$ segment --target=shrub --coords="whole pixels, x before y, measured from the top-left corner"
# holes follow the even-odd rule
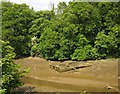
[[[15,58],[15,53],[13,52],[14,50],[9,44],[9,42],[5,42],[1,40],[0,39],[0,43],[1,43],[3,48],[1,52],[2,52],[2,59],[0,59],[1,63],[0,61],[0,67],[2,67],[2,84],[1,82],[2,86],[2,90],[1,88],[0,93],[4,94],[7,93],[12,92],[10,91],[17,87],[19,87],[23,85],[22,81],[19,79],[24,76],[27,71],[28,73],[28,70],[19,71],[19,69],[18,71],[19,65],[14,63],[13,60],[14,56]]]
[[[97,49],[93,48],[92,47],[91,45],[88,45],[84,46],[82,49],[82,47],[75,49],[74,53],[71,55],[71,59],[74,60],[81,60],[94,59],[98,58],[99,55],[97,53]]]

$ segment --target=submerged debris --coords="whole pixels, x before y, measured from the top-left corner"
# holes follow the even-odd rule
[[[76,70],[76,69],[88,67],[93,66],[91,64],[87,63],[80,63],[76,62],[75,64],[75,62],[65,63],[57,63],[49,62],[49,64],[50,68],[55,70],[59,72],[64,72],[72,70]]]

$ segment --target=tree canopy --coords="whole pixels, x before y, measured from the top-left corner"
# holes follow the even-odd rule
[[[31,37],[28,31],[31,26],[31,23],[34,17],[33,14],[35,13],[25,4],[20,4],[22,5],[16,4],[15,4],[8,2],[2,2],[2,39],[6,41],[9,41],[11,46],[15,49],[15,52],[17,56],[28,54],[29,54],[30,46]]]
[[[24,4],[15,4],[8,2],[3,2],[2,5],[3,15],[2,13],[3,19],[3,37],[2,39],[10,42],[10,44],[15,50],[16,55],[26,55],[39,56],[47,59],[64,60],[68,59],[77,60],[97,59],[100,58],[119,57],[120,55],[120,37],[119,24],[120,24],[118,20],[120,15],[119,8],[119,3],[113,2],[69,2],[69,4],[64,3],[66,2],[61,2],[57,5],[57,9],[53,8],[49,11],[47,10],[39,11],[35,11]]]

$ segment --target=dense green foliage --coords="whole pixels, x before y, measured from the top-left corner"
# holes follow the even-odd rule
[[[65,2],[60,2],[57,7],[57,8],[52,7],[51,11],[46,10],[40,11],[35,11],[29,8],[27,5],[23,4],[17,5],[19,4],[13,4],[9,2],[5,2],[1,5],[3,6],[2,11],[3,9],[3,40],[5,40],[9,41],[11,46],[15,49],[15,54],[20,55],[31,54],[31,56],[37,56],[42,57],[47,59],[62,60],[70,59],[75,60],[81,60],[96,59],[114,57],[120,57],[120,24],[119,20],[118,20],[120,15],[119,8],[120,3],[110,2],[88,2],[90,3],[84,2],[69,2],[68,6]]]
[[[20,65],[18,65],[13,62],[13,58],[15,57],[15,53],[13,52],[14,50],[9,44],[9,42],[7,42],[0,40],[0,44],[1,43],[3,48],[1,52],[2,54],[2,59],[0,61],[1,61],[0,66],[2,66],[2,80],[1,85],[2,83],[2,90],[1,88],[0,93],[4,94],[9,93],[15,88],[20,86],[23,85],[23,84],[20,79],[23,75],[24,76],[27,71],[27,70],[20,71],[18,70],[19,66]]]
[[[41,30],[41,33],[38,33],[42,36],[40,38],[38,37],[39,42],[35,45],[33,46],[34,48],[34,52],[37,53],[37,56],[39,56],[47,59],[62,60],[70,59],[75,60],[81,60],[96,59],[114,57],[120,57],[120,38],[119,21],[117,20],[120,15],[119,11],[119,3],[110,2],[104,3],[95,3],[75,2],[71,2],[67,5],[63,4],[65,3],[60,3],[59,2],[57,11],[58,10],[55,14],[56,15],[51,16],[51,20],[46,19],[46,23],[42,22],[44,23],[37,25],[39,29],[36,30],[36,33],[34,30],[34,35]],[[49,23],[46,27],[40,27],[44,24]],[[42,19],[40,18],[35,21]],[[36,48],[36,52],[35,51]]]
[[[11,46],[15,49],[15,52],[17,55],[18,56],[29,54],[31,39],[31,37],[28,31],[28,30],[31,26],[31,23],[33,19],[33,16],[34,12],[30,9],[29,8],[27,5],[23,4],[19,5],[20,4],[13,4],[9,2],[3,2],[2,5],[2,39],[6,41],[9,41]]]

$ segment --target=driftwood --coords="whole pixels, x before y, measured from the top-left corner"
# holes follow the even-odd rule
[[[74,63],[71,62],[66,64],[64,63],[55,63],[49,62],[49,64],[50,68],[55,70],[59,72],[64,72],[72,70],[76,70],[76,69],[88,67],[93,66],[91,64],[85,63],[76,63],[72,62]]]

